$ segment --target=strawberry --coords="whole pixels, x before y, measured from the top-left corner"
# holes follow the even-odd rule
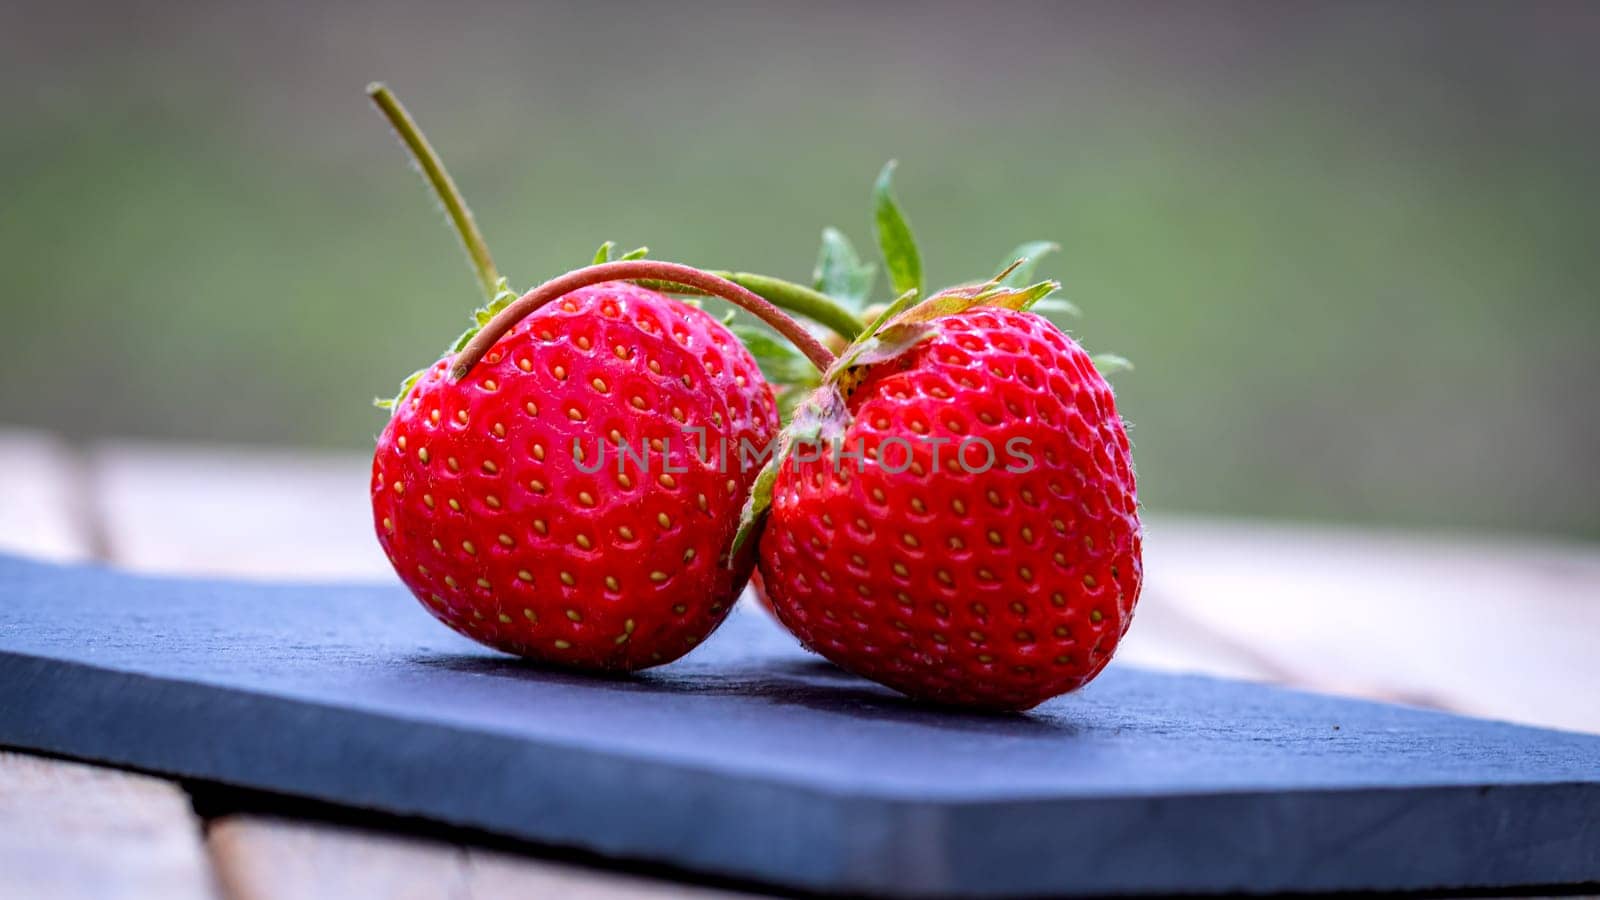
[[[514,654],[585,668],[630,670],[670,661],[691,649],[721,622],[748,578],[754,560],[748,554],[731,569],[725,559],[753,473],[719,465],[715,449],[702,456],[694,438],[703,433],[708,447],[767,444],[778,427],[772,396],[750,356],[727,329],[700,310],[634,285],[610,282],[571,291],[514,325],[463,380],[451,380],[448,358],[434,364],[401,401],[379,439],[373,465],[372,499],[379,540],[402,580],[437,619],[473,639]],[[619,460],[619,447],[637,448],[638,458]]]
[[[806,645],[843,668],[922,700],[1002,710],[1024,710],[1087,683],[1104,668],[1130,623],[1142,580],[1142,539],[1129,441],[1110,386],[1082,347],[1048,320],[1027,310],[1058,287],[1052,281],[1018,288],[1021,260],[983,284],[948,289],[915,306],[921,273],[907,267],[909,233],[895,208],[884,226],[887,171],[880,183],[880,241],[902,297],[823,376],[821,386],[800,405],[746,510],[744,540],[767,515],[759,541],[761,579],[780,620]]]
[[[541,661],[594,670],[632,670],[672,661],[702,641],[725,617],[753,569],[755,553],[730,550],[755,471],[724,461],[742,446],[765,447],[779,426],[772,393],[751,355],[727,328],[696,307],[629,282],[643,280],[728,299],[767,321],[824,365],[832,356],[795,323],[751,291],[691,267],[627,257],[611,263],[608,243],[592,264],[517,297],[498,274],[470,215],[433,152],[392,94],[376,85],[369,92],[414,153],[456,225],[490,301],[445,357],[406,380],[376,446],[370,488],[378,540],[401,579],[431,614],[455,630],[486,645]]]

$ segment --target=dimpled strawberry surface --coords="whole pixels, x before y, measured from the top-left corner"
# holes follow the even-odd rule
[[[577,290],[520,320],[460,382],[450,381],[448,357],[431,367],[400,402],[378,441],[370,489],[378,538],[401,579],[432,615],[467,637],[512,653],[573,667],[628,671],[668,662],[696,647],[727,615],[752,570],[752,554],[730,566],[725,559],[754,473],[721,459],[724,444],[732,461],[741,440],[763,447],[778,429],[772,394],[749,353],[727,329],[697,308],[633,285],[615,282]]]

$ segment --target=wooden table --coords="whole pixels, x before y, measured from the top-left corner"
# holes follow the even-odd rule
[[[1600,548],[1588,545],[1411,534],[1152,514],[1147,519],[1148,586],[1120,660],[1168,670],[1195,671],[1429,706],[1525,723],[1600,733],[1600,653]],[[143,775],[0,751],[0,897],[457,897],[558,894],[589,897],[716,895],[730,891],[518,852],[402,823],[361,819],[357,825],[314,810],[284,815],[271,800],[230,797],[220,806],[201,789],[196,803],[184,786]],[[367,461],[360,456],[116,443],[75,449],[47,435],[0,430],[0,550],[62,560],[103,559],[134,570],[280,579],[390,579],[388,567],[372,538],[365,493]]]

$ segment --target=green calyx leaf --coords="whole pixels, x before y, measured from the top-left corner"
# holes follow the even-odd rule
[[[813,288],[837,300],[852,311],[859,313],[864,307],[870,295],[876,273],[876,266],[869,262],[863,262],[846,236],[836,228],[828,227],[822,233],[820,250],[813,274]]]
[[[790,344],[764,328],[734,322],[729,327],[751,353],[767,380],[779,385],[791,385],[809,382],[814,385],[817,381],[817,373],[810,361]]]
[[[612,252],[615,246],[615,242],[607,240],[601,245],[594,256],[591,265],[597,265],[602,264],[610,261]]]
[[[1058,243],[1047,241],[1031,241],[1019,245],[1006,257],[994,278],[1006,287],[1021,288],[1031,280],[1041,258],[1061,249]]]
[[[741,512],[740,521],[726,563],[731,569],[746,545],[757,536],[771,505],[776,478],[798,444],[819,444],[824,448],[841,447],[849,420],[845,398],[836,386],[826,384],[810,393],[796,408],[793,421],[779,434],[777,447],[757,476]]]
[[[451,344],[446,351],[446,355],[460,352],[483,327],[508,306],[518,298],[519,294],[511,289],[506,278],[501,277],[496,280],[496,289],[494,297],[484,306],[474,311],[472,322]],[[374,404],[380,408],[393,410],[428,369],[422,369],[408,376],[402,383],[398,395],[392,400],[377,400]],[[602,251],[606,251],[607,247],[602,247]]]
[[[378,408],[392,411],[399,406],[409,392],[426,372],[428,368],[424,368],[412,373],[403,380],[395,397],[391,399],[381,398],[374,398],[373,405]]]
[[[1122,371],[1132,371],[1134,367],[1131,361],[1119,355],[1107,353],[1091,356],[1091,361],[1099,373],[1105,378]]]
[[[874,185],[874,224],[880,250],[894,291],[898,294],[914,291],[921,296],[923,279],[922,265],[919,252],[911,230],[891,192],[891,184],[896,162],[891,160],[882,169]]]

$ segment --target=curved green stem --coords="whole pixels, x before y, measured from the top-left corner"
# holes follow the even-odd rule
[[[716,270],[706,270],[718,277],[743,287],[778,307],[821,324],[848,341],[853,340],[864,330],[865,325],[858,317],[833,298],[814,289],[773,277],[751,273]],[[681,284],[641,279],[636,282],[651,289],[681,293],[685,290]]]
[[[496,296],[501,277],[491,257],[486,243],[468,207],[438,156],[406,109],[384,84],[376,82],[368,86],[367,93],[405,144],[445,208],[467,252],[484,294],[492,302]]]
[[[716,271],[716,275],[745,288],[783,309],[817,322],[848,340],[854,340],[865,327],[860,319],[828,295],[802,285],[767,276],[752,273]]]
[[[671,262],[639,259],[600,263],[566,273],[529,291],[505,307],[477,332],[453,360],[450,374],[455,381],[465,377],[490,348],[519,321],[540,307],[574,290],[608,281],[649,281],[683,286],[696,292],[722,298],[750,312],[792,343],[821,372],[826,372],[835,362],[835,356],[800,324],[752,290],[710,272]]]

